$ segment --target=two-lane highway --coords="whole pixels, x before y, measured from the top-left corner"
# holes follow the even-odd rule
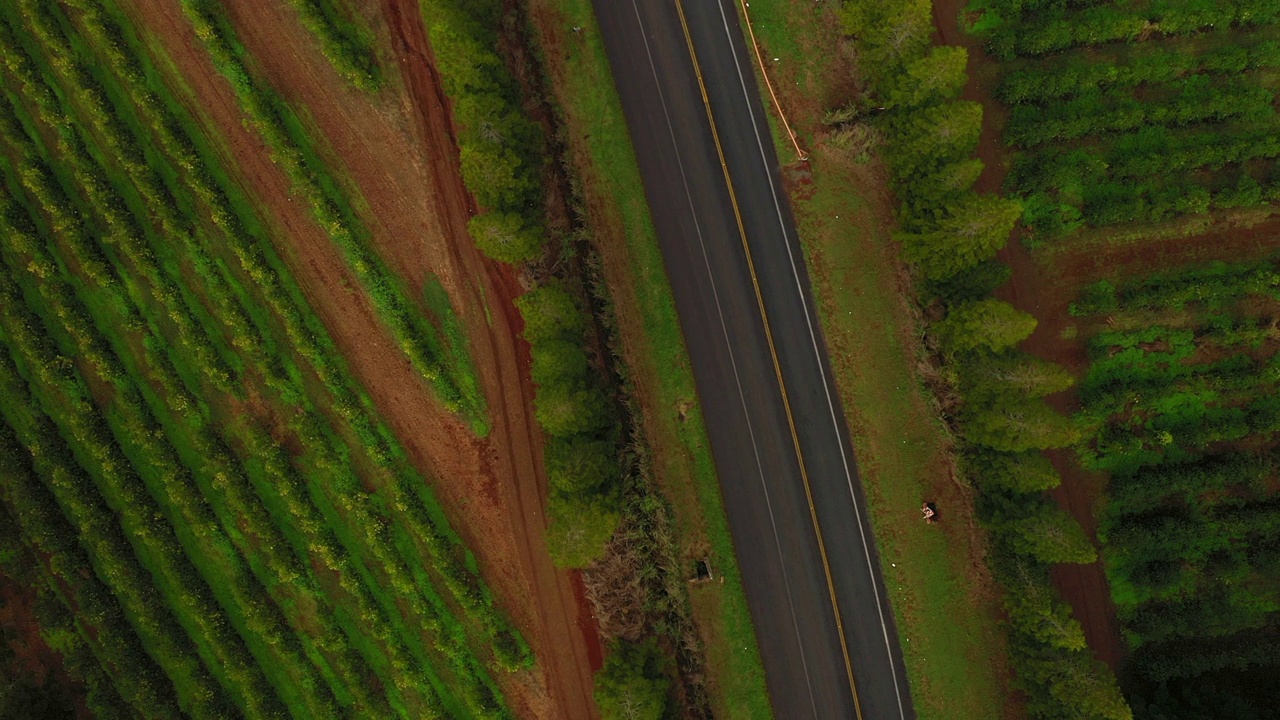
[[[914,713],[852,451],[813,304],[803,260],[733,0],[593,0],[628,122],[690,355],[776,716],[780,718],[907,719]]]

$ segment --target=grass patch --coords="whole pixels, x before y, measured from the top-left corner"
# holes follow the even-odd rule
[[[527,0],[538,37],[533,38],[544,54],[553,101],[557,106],[569,153],[582,179],[591,227],[601,254],[619,322],[625,360],[635,374],[646,434],[655,449],[655,464],[661,489],[674,509],[682,561],[709,556],[721,581],[692,587],[690,591],[695,621],[706,648],[709,694],[716,717],[763,718],[772,716],[756,640],[739,574],[689,362],[631,142],[589,0]]]
[[[912,322],[897,287],[887,224],[879,224],[853,173],[814,153],[812,194],[795,202],[796,215],[835,372],[850,426],[919,717],[926,718],[998,718],[1005,699],[991,649],[1004,647],[995,626],[991,598],[979,595],[972,576],[979,549],[965,524],[970,515],[949,479],[950,440],[914,370],[916,349],[904,342]],[[922,524],[915,509],[925,500],[936,500],[948,511],[943,526]]]

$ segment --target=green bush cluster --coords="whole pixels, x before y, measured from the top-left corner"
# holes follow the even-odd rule
[[[1100,537],[1106,551],[1107,575],[1130,653],[1128,690],[1148,718],[1261,717],[1272,702],[1259,682],[1280,670],[1280,655],[1266,638],[1276,635],[1280,601],[1270,587],[1280,570],[1280,525],[1275,519],[1280,501],[1273,482],[1280,458],[1272,448],[1280,430],[1280,358],[1275,345],[1276,264],[1267,262],[1216,264],[1131,282],[1095,286],[1074,310],[1085,318],[1104,311],[1123,329],[1102,329],[1089,339],[1091,366],[1082,386],[1081,424],[1091,432],[1080,453],[1085,465],[1109,472],[1108,501],[1100,512]],[[1181,318],[1181,324],[1142,327],[1132,319],[1154,311]]]
[[[516,83],[498,53],[498,32],[504,22],[502,4],[496,0],[423,0],[422,12],[445,92],[452,98],[463,181],[479,206],[480,213],[470,220],[468,230],[481,251],[490,258],[515,265],[540,258],[544,244],[542,180],[544,142],[540,127],[524,114]]]
[[[611,643],[606,661],[596,676],[594,695],[603,720],[660,720],[668,715],[668,689],[671,683],[669,661],[652,637],[642,642],[618,640]]]
[[[28,46],[16,44],[7,21],[0,35],[8,78],[40,107],[39,120],[59,129],[56,158],[26,135],[38,122],[14,103],[2,114],[3,141],[23,160],[4,177],[10,194],[20,190],[34,200],[63,242],[47,243],[19,203],[5,204],[6,263],[50,313],[54,335],[65,338],[83,368],[116,389],[116,412],[94,437],[124,449],[118,467],[136,467],[152,493],[182,521],[179,543],[202,575],[220,567],[215,593],[256,654],[271,646],[273,683],[284,673],[306,690],[296,711],[324,717],[338,713],[329,689],[376,717],[403,711],[403,697],[416,696],[421,714],[450,714],[433,692],[441,684],[476,717],[505,717],[495,686],[467,646],[492,647],[496,667],[528,667],[529,649],[496,610],[471,561],[400,449],[340,365],[335,348],[268,246],[247,229],[243,211],[226,195],[227,178],[189,136],[178,105],[144,69],[147,61],[98,3],[81,2],[78,35],[61,31],[67,22],[51,6],[27,2],[7,18],[31,23]],[[206,399],[231,380],[240,385],[255,373],[289,405],[302,407],[286,424],[304,449],[302,470],[262,427],[251,424],[214,427]],[[289,342],[332,394],[323,401],[389,482],[377,499],[361,487],[344,437],[310,406],[302,377],[269,328],[278,319]],[[329,604],[307,562],[336,573],[355,613],[334,615],[303,635],[278,615],[284,606]],[[247,683],[255,676],[229,660],[214,671],[221,686],[272,702],[273,692]],[[352,647],[366,633],[384,647],[395,691],[370,688],[368,657],[381,662],[381,653]],[[213,254],[223,241],[253,285],[253,294]],[[81,382],[64,358],[44,363],[72,388]],[[193,220],[193,201],[225,237],[209,237]],[[444,658],[451,681],[426,671],[422,658]],[[178,247],[193,267],[198,283],[172,265]],[[57,49],[42,71],[27,46]],[[105,64],[86,61],[86,39],[107,56]],[[149,130],[161,155],[138,153]],[[110,228],[113,245],[96,242],[97,227]],[[210,373],[205,365],[227,357],[225,373]],[[44,76],[75,92],[50,92]],[[363,529],[359,537],[333,530],[349,524]],[[194,294],[219,310],[216,323]],[[466,611],[466,627],[454,616],[455,602]],[[131,181],[118,182],[99,158]],[[102,154],[86,149],[90,131]],[[119,362],[141,348],[141,362]],[[393,598],[380,588],[391,586],[405,597]],[[143,333],[134,345],[121,332]],[[162,156],[185,173],[156,163]],[[264,324],[263,306],[278,316]],[[408,606],[412,627],[399,617]],[[192,674],[178,669],[175,683]],[[75,200],[64,188],[81,188]]]
[[[1126,720],[1132,716],[1110,671],[1088,653],[1081,630],[1050,581],[1048,568],[1055,563],[1093,563],[1098,556],[1085,530],[1044,494],[1059,484],[1059,476],[1041,450],[1070,446],[1080,437],[1077,428],[1042,399],[1071,386],[1073,378],[1061,368],[1015,348],[1036,329],[1035,318],[987,295],[1009,278],[1009,268],[993,259],[1025,211],[1018,201],[977,194],[971,189],[983,167],[973,156],[983,118],[980,104],[953,99],[964,83],[965,53],[959,48],[932,47],[932,6],[925,1],[847,0],[843,6],[845,30],[859,41],[860,65],[869,81],[866,105],[879,105],[877,118],[888,140],[884,153],[901,206],[898,213],[904,256],[924,281],[924,292],[945,314],[928,329],[961,398],[954,420],[962,443],[962,472],[979,491],[978,513],[991,538],[990,569],[1003,587],[1017,686],[1027,695],[1030,717],[1047,719],[1090,718]]]
[[[1018,149],[1005,187],[1023,201],[1023,220],[1033,241],[1067,234],[1081,228],[1166,221],[1187,215],[1270,203],[1280,196],[1280,178],[1269,161],[1280,155],[1280,123],[1268,74],[1280,61],[1280,44],[1274,37],[1280,10],[1261,2],[1194,3],[1178,1],[1126,4],[1026,3],[1012,0],[982,2],[974,31],[987,40],[989,51],[1004,62],[998,96],[1012,106],[1004,140]]]
[[[341,8],[336,0],[290,0],[290,4],[298,11],[304,25],[320,40],[322,51],[337,70],[355,85],[364,90],[377,90],[382,84],[381,69],[378,64],[367,29],[363,27],[350,15],[353,10]]]
[[[898,238],[907,259],[926,280],[939,283],[976,268],[1002,248],[1022,210],[1017,202],[994,196],[980,196],[971,189],[983,165],[973,157],[982,123],[982,109],[978,103],[954,99],[964,83],[967,54],[962,47],[931,47],[933,25],[931,5],[927,1],[847,0],[842,7],[844,30],[859,42],[860,64],[869,81],[868,111],[878,105],[882,110],[873,121],[883,129],[887,142],[884,154],[890,169],[893,187],[901,201]]]
[[[585,567],[601,556],[619,524],[618,499],[621,478],[618,417],[596,366],[587,356],[588,317],[577,300],[560,282],[552,281],[536,287],[516,300],[525,323],[524,336],[531,346],[532,377],[536,387],[535,414],[547,437],[544,459],[550,487],[548,543],[554,562],[563,567]]]

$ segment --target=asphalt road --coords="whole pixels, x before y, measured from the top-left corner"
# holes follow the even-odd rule
[[[593,0],[635,148],[689,351],[776,716],[781,719],[823,718],[907,719],[915,716],[848,433],[810,293],[808,278],[751,63],[732,0]]]

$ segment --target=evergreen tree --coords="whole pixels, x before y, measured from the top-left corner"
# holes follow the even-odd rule
[[[1075,380],[1062,366],[1035,357],[1027,353],[1012,351],[1003,354],[977,357],[962,366],[961,373],[966,397],[972,398],[1027,397],[1036,398],[1056,393],[1069,388]]]
[[[971,403],[966,406],[962,417],[966,440],[974,444],[1005,452],[1021,452],[1029,450],[1067,447],[1079,440],[1079,432],[1069,419],[1050,408],[1043,400],[1004,398],[995,403]]]
[[[947,217],[939,222],[935,229],[922,233],[905,233],[898,236],[908,260],[920,269],[928,280],[940,281],[972,268],[995,255],[998,250],[1005,245],[1022,211],[1019,201],[996,196],[970,193],[950,209]]]
[[[939,46],[932,48],[927,55],[907,63],[904,72],[896,79],[885,101],[885,106],[890,108],[899,107],[906,109],[917,107],[936,100],[947,100],[956,96],[967,80],[966,67],[968,56],[967,49],[959,46]]]
[[[999,352],[1013,346],[1027,337],[1034,331],[1037,323],[1035,318],[1002,301],[988,298],[963,304],[950,311],[946,317],[934,325],[933,330],[945,349],[951,352],[962,353],[977,351]]]
[[[1056,487],[1061,483],[1061,477],[1046,456],[1035,450],[1014,453],[993,451],[978,448],[968,453],[966,459],[968,473],[980,488],[999,488],[1022,494],[1036,493]]]
[[[1083,564],[1097,561],[1097,552],[1081,526],[1069,515],[1054,503],[1046,500],[1028,505],[1022,515],[1010,519],[1004,526],[1013,549],[1046,564],[1064,563]]]

